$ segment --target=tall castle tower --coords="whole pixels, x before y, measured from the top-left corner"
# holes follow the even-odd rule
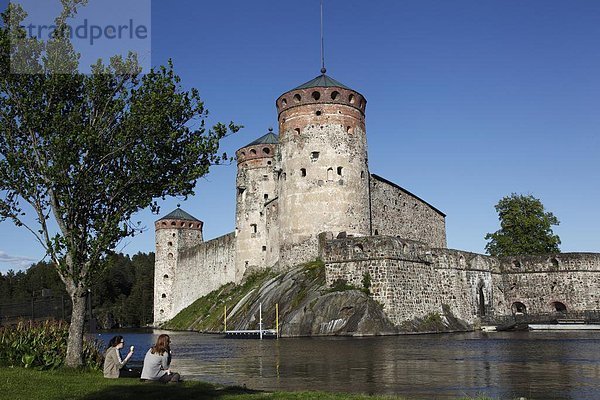
[[[369,180],[365,120],[366,99],[362,95],[328,76],[323,69],[320,76],[281,95],[276,101],[278,113],[281,166],[279,201],[279,232],[280,260],[282,267],[290,266],[317,258],[317,234],[324,231],[331,231],[336,235],[342,232],[355,236],[370,235],[371,223],[369,215]]]
[[[264,204],[276,198],[276,177],[274,173],[275,166],[274,164],[278,146],[278,138],[270,129],[268,133],[238,150],[236,154],[237,163],[236,192],[236,269],[235,275],[238,282],[246,271],[266,267],[265,262],[267,251],[266,218]]]
[[[155,222],[156,251],[155,256],[154,299],[154,325],[156,326],[170,319],[175,316],[174,307],[181,300],[176,298],[178,294],[173,289],[178,263],[180,249],[193,246],[203,242],[202,229],[204,223],[181,209],[178,208]]]

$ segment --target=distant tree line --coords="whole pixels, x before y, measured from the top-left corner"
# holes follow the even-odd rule
[[[153,313],[154,253],[138,253],[132,257],[121,254],[111,254],[106,268],[102,271],[91,286],[92,311],[99,329],[106,329],[122,327],[139,327],[152,323]],[[7,304],[27,302],[33,298],[40,299],[42,295],[69,298],[64,285],[59,277],[55,267],[50,262],[40,262],[33,265],[25,271],[15,272],[11,270],[4,274],[0,273],[0,304]]]

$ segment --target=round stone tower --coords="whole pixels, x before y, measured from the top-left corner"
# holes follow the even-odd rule
[[[273,133],[271,128],[267,134],[239,149],[236,153],[237,165],[236,190],[237,194],[236,201],[236,274],[235,279],[238,283],[246,271],[268,267],[265,263],[269,244],[266,232],[266,214],[265,205],[273,200],[276,196],[275,156],[278,150],[278,137]]]
[[[156,251],[155,256],[154,301],[154,325],[156,326],[174,317],[174,304],[179,301],[173,287],[176,277],[180,250],[187,247],[191,247],[203,241],[202,232],[203,222],[197,219],[181,209],[177,209],[155,222]]]
[[[342,232],[358,236],[370,234],[369,201],[369,178],[365,122],[366,99],[362,95],[328,76],[323,71],[322,75],[281,95],[275,102],[278,111],[281,170],[279,195],[280,251],[280,261],[284,267],[315,259],[318,255],[317,236],[320,232],[329,231],[336,235]]]

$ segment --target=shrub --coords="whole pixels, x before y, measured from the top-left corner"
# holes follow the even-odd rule
[[[39,323],[21,321],[16,326],[4,327],[0,328],[0,365],[19,366],[27,368],[46,369],[55,369],[62,366],[66,355],[68,332],[68,323],[51,320]],[[103,361],[99,343],[95,340],[85,339],[83,353],[84,366],[90,369],[100,369]]]
[[[363,291],[368,295],[370,295],[371,280],[371,276],[369,272],[365,272],[363,275],[362,283],[363,285]]]

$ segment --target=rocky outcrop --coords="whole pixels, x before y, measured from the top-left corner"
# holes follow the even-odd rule
[[[276,305],[279,309],[279,323],[281,336],[287,337],[321,335],[346,335],[359,336],[393,334],[397,332],[383,311],[381,305],[373,300],[364,291],[348,288],[337,292],[325,286],[323,263],[316,261],[291,270],[283,274],[276,275],[267,271],[249,276],[242,285],[227,285],[199,299],[162,327],[173,329],[185,329],[209,332],[218,332],[224,329],[223,314],[227,306],[227,330],[258,329],[259,319],[259,308],[262,307],[263,328],[274,328],[276,323]]]

